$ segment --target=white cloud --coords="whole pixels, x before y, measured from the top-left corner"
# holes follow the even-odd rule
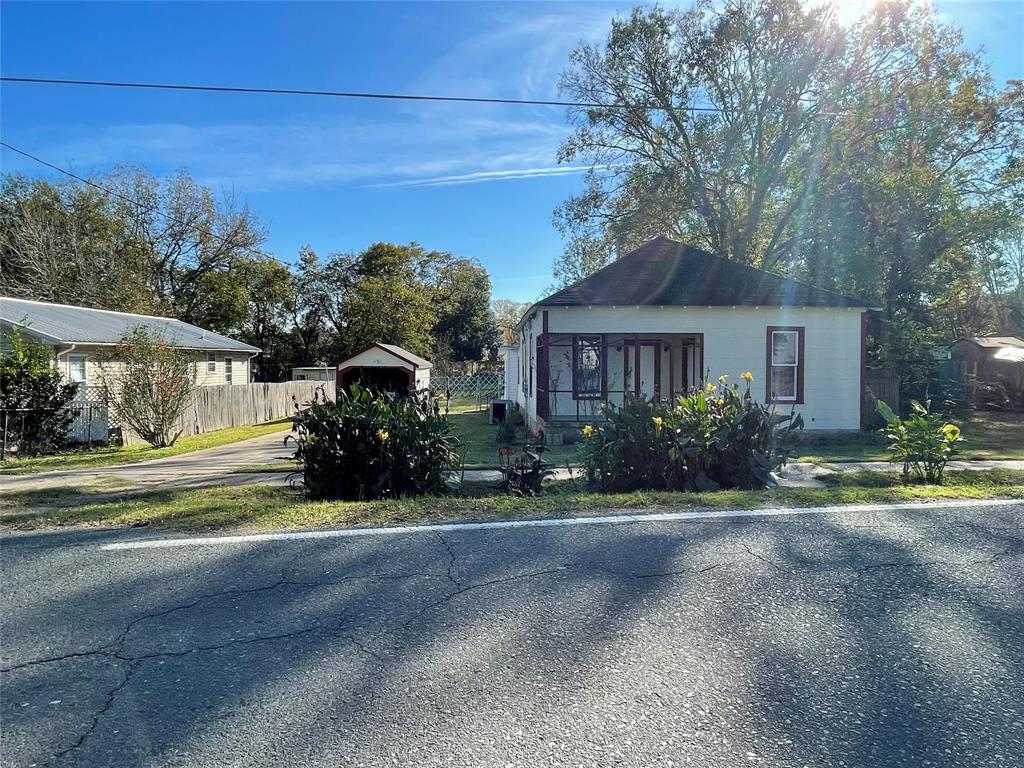
[[[37,150],[60,164],[70,163],[80,171],[100,170],[120,162],[142,164],[161,174],[185,166],[196,178],[212,186],[229,187],[242,194],[301,187],[374,186],[433,186],[578,174],[584,169],[554,165],[556,150],[570,131],[561,108],[488,104],[405,102],[367,105],[343,100],[317,103],[318,113],[274,112],[271,107],[288,107],[288,101],[269,102],[266,120],[140,123],[103,126],[63,124],[37,136]],[[567,65],[569,52],[582,39],[602,39],[616,10],[612,5],[520,6],[514,11],[497,6],[467,6],[472,33],[458,39],[448,51],[420,70],[411,82],[394,84],[395,92],[535,98],[554,98],[559,72]]]
[[[577,166],[553,166],[555,167],[513,169],[498,171],[476,172],[464,174],[415,179],[373,184],[368,186],[379,187],[436,186],[451,185],[550,176],[559,176],[586,173],[590,168]]]

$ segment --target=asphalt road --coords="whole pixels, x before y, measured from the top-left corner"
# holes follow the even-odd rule
[[[464,529],[339,538],[241,541],[194,546],[110,549],[104,546],[152,542],[160,536],[143,531],[28,533],[2,538],[2,764],[6,766],[605,766],[1021,766],[1024,754],[1024,503],[1013,505],[686,521],[637,522],[507,529]]]

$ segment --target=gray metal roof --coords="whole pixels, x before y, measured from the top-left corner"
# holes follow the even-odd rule
[[[133,328],[142,327],[154,334],[160,335],[169,343],[182,348],[202,350],[235,351],[254,353],[262,351],[256,347],[175,319],[10,298],[0,296],[0,321],[23,327],[52,343],[107,344],[117,343]]]

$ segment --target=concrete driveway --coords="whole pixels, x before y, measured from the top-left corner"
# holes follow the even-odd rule
[[[545,523],[543,527],[461,527],[181,540],[172,546],[149,531],[27,533],[3,537],[0,677],[3,766],[180,766],[620,766],[999,767],[1022,764],[1024,738],[1024,502],[997,502],[687,521],[633,517],[610,522]]]
[[[144,462],[109,467],[46,472],[29,475],[0,476],[0,491],[23,491],[75,485],[89,485],[110,478],[120,481],[121,485],[135,487],[163,486],[170,487],[201,487],[210,485],[243,484],[257,480],[265,482],[284,482],[285,473],[268,473],[240,474],[236,470],[250,466],[274,464],[289,458],[294,451],[292,446],[283,444],[288,431],[280,431],[254,438],[217,447]]]

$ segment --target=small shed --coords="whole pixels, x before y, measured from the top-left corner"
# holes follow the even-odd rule
[[[375,343],[338,363],[336,371],[336,381],[339,388],[346,387],[354,383],[382,391],[405,392],[429,388],[432,364],[427,360],[396,345],[381,343]]]
[[[999,337],[968,337],[962,338],[949,347],[950,358],[959,364],[960,375],[964,377],[972,377],[979,381],[997,381],[1012,372],[1017,373],[1011,366],[1020,355],[1024,353],[1024,339],[1007,336]]]
[[[335,369],[329,366],[309,366],[305,367],[295,367],[291,369],[292,371],[291,379],[294,381],[330,381],[335,375]]]

